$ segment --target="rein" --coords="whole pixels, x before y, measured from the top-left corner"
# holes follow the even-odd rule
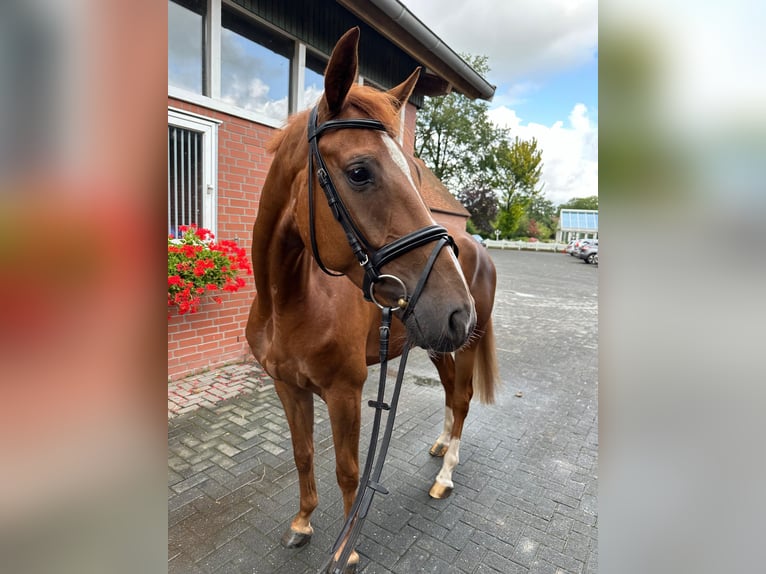
[[[365,272],[362,290],[365,299],[374,302],[382,311],[379,354],[380,372],[377,400],[367,402],[375,411],[368,452],[358,491],[347,519],[332,548],[330,556],[320,569],[320,573],[342,574],[361,530],[376,492],[388,495],[388,490],[379,482],[392,433],[403,378],[410,347],[404,347],[390,404],[384,402],[386,382],[390,328],[393,312],[402,310],[402,322],[411,314],[443,246],[450,245],[457,257],[458,249],[453,239],[444,227],[437,225],[427,226],[407,234],[377,249],[373,247],[355,223],[337,191],[318,147],[318,140],[323,133],[333,129],[369,129],[386,132],[386,128],[379,120],[369,119],[328,120],[317,127],[317,106],[310,113],[308,125],[309,155],[308,162],[309,169],[308,188],[310,238],[313,256],[321,270],[331,276],[343,276],[326,268],[319,255],[315,232],[313,173],[316,165],[316,175],[335,218],[343,228],[348,242],[358,262]],[[413,292],[410,297],[402,280],[393,275],[382,273],[381,268],[394,259],[431,242],[436,242]],[[375,298],[374,286],[383,279],[389,279],[398,283],[403,292],[395,307],[383,305]],[[380,453],[376,454],[383,410],[388,411],[384,433],[380,443]],[[345,545],[339,559],[335,561],[335,554],[345,540]]]
[[[393,308],[387,307],[383,309],[383,315],[380,330],[380,371],[377,400],[368,402],[368,406],[374,408],[375,412],[368,451],[362,476],[357,493],[348,516],[331,550],[330,555],[319,570],[317,574],[343,574],[349,558],[365,521],[375,493],[388,494],[388,489],[379,482],[391,437],[405,368],[410,348],[408,345],[404,347],[390,404],[384,402],[386,382],[389,334]],[[376,451],[383,410],[389,411],[383,437],[380,444],[380,452],[376,458]],[[346,542],[339,559],[335,561],[335,555],[345,538]]]

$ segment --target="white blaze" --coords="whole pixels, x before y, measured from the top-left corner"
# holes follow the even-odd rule
[[[388,151],[393,162],[400,168],[407,178],[413,190],[417,193],[417,189],[414,183],[408,163],[402,150],[389,135],[385,133],[381,133],[382,139]]]

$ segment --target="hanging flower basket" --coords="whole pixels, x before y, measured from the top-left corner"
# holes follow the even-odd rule
[[[220,291],[235,292],[246,285],[240,274],[252,275],[252,268],[244,250],[232,241],[214,241],[214,236],[209,230],[192,225],[180,226],[181,238],[168,237],[168,309],[175,307],[179,315],[197,312],[203,297],[208,295],[217,303],[221,303]]]

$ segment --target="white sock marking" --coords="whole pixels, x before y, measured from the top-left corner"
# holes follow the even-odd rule
[[[444,445],[449,445],[450,441],[451,433],[454,420],[453,414],[451,408],[445,406],[445,416],[443,430],[437,439],[437,442]]]
[[[453,439],[450,443],[446,453],[445,453],[442,467],[436,479],[436,482],[443,486],[451,488],[455,485],[452,480],[452,475],[453,471],[459,462],[459,453],[460,439]]]

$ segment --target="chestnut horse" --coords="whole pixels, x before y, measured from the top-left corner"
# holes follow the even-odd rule
[[[281,540],[285,547],[298,547],[308,542],[313,532],[310,519],[318,501],[314,473],[314,394],[327,404],[336,455],[336,475],[348,516],[359,483],[359,447],[362,392],[369,365],[378,363],[379,328],[383,307],[394,308],[389,357],[399,356],[407,345],[428,349],[446,391],[445,425],[430,452],[445,459],[430,493],[433,498],[446,498],[453,488],[452,473],[458,461],[461,432],[475,385],[480,400],[492,403],[497,373],[491,315],[496,280],[494,267],[484,248],[462,230],[437,227],[419,192],[429,175],[403,152],[396,139],[401,109],[413,92],[420,70],[387,93],[356,85],[359,28],[350,29],[336,44],[325,72],[325,91],[314,110],[294,115],[269,145],[274,157],[264,185],[253,232],[252,257],[257,294],[251,308],[245,334],[255,357],[273,379],[289,425],[300,490],[300,508]],[[353,552],[349,564],[358,563],[358,555]],[[312,194],[321,185],[325,193]]]

